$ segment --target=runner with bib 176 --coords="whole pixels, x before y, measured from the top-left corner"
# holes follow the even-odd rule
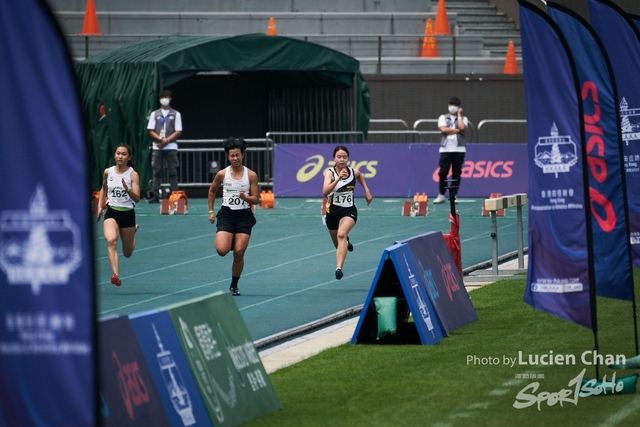
[[[336,248],[336,265],[335,276],[338,281],[343,277],[343,266],[348,252],[353,251],[353,246],[349,239],[348,234],[356,224],[358,214],[354,197],[356,181],[360,183],[365,192],[365,199],[368,206],[373,198],[367,186],[363,175],[358,171],[348,166],[349,162],[349,150],[343,146],[337,146],[333,153],[335,165],[324,174],[323,193],[327,198],[326,207],[326,224],[333,243]]]

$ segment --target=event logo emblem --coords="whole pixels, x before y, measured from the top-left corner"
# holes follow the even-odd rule
[[[405,255],[403,255],[409,276],[410,285],[414,292],[416,297],[416,302],[417,302],[420,315],[426,326],[428,331],[431,331],[433,336],[435,336],[433,329],[433,324],[429,310],[427,305],[422,297],[419,284],[414,274],[412,273]]]
[[[196,423],[193,413],[192,405],[190,397],[181,373],[173,358],[172,354],[169,350],[165,350],[154,323],[152,325],[158,345],[160,351],[156,354],[162,378],[175,411],[178,413],[182,420],[184,426],[190,426]]]
[[[221,403],[220,398],[226,403],[228,407],[233,408],[238,404],[234,378],[229,368],[227,367],[228,392],[222,389],[207,366],[209,362],[212,362],[223,356],[213,335],[213,331],[207,323],[193,326],[193,332],[183,319],[179,317],[180,328],[185,344],[185,355],[190,362],[191,366],[197,367],[197,371],[194,376],[200,386],[204,396],[219,422],[223,423],[225,419]],[[220,380],[225,380],[225,378],[220,378]]]
[[[640,124],[631,122],[630,118],[640,116],[640,108],[635,108],[629,109],[628,104],[625,98],[623,98],[620,104],[621,129],[622,133],[622,139],[626,145],[629,145],[629,141],[640,140]]]
[[[570,135],[559,135],[555,122],[551,129],[551,135],[546,137],[540,137],[535,147],[535,164],[543,170],[543,173],[554,173],[557,179],[558,173],[565,172],[569,172],[571,167],[575,165],[578,160],[576,144],[572,140]]]
[[[8,283],[15,285],[26,284],[31,285],[33,294],[38,295],[43,284],[60,285],[68,283],[70,274],[78,268],[82,260],[79,228],[72,220],[69,211],[48,211],[48,200],[42,185],[38,185],[31,198],[28,211],[5,211],[0,214],[0,269],[6,273]]]

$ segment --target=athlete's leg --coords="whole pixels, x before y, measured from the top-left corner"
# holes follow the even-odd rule
[[[352,228],[355,226],[355,222],[350,216],[346,216],[341,219],[339,223],[339,227],[336,233],[337,241],[336,262],[337,268],[342,269],[347,255],[348,250],[348,246],[347,237]]]
[[[120,229],[120,237],[122,241],[122,247],[123,255],[127,258],[131,257],[134,251],[136,242],[136,227],[129,227]]]
[[[107,243],[108,258],[112,271],[114,275],[119,275],[119,267],[117,251],[117,247],[118,239],[120,232],[119,226],[114,218],[108,218],[103,221],[103,227],[104,237]]]
[[[242,233],[235,233],[235,241],[233,249],[232,277],[240,277],[243,270],[244,264],[244,255],[248,246],[250,238],[250,235]]]
[[[220,256],[224,256],[229,253],[232,249],[232,242],[234,237],[233,233],[225,231],[217,231],[215,239],[215,248],[217,252]]]
[[[335,248],[339,247],[338,246],[338,239],[337,237],[338,231],[337,229],[335,230],[329,230],[329,233]]]

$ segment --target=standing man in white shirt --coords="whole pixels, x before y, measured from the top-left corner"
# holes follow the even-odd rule
[[[447,177],[451,167],[452,173],[452,187],[449,191],[449,197],[455,197],[460,185],[461,173],[466,151],[466,139],[464,135],[468,125],[468,119],[462,115],[461,100],[456,97],[451,97],[448,106],[449,113],[440,116],[438,120],[438,127],[442,133],[439,151],[440,155],[439,168],[439,193],[433,202],[437,205],[446,201],[445,194],[447,182]]]
[[[178,190],[178,166],[179,162],[177,150],[178,146],[176,142],[182,132],[182,127],[181,114],[170,106],[172,95],[169,90],[162,90],[158,96],[161,108],[152,112],[150,116],[147,128],[152,139],[152,159],[153,179],[152,183],[153,191],[153,197],[147,201],[150,203],[159,203],[160,188],[165,161],[169,177],[170,187],[172,192]]]

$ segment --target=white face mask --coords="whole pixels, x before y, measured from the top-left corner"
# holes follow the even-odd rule
[[[448,109],[451,114],[456,114],[458,111],[459,107],[454,105],[449,105]]]
[[[169,98],[164,98],[160,99],[160,101],[161,105],[166,107],[167,106],[171,103],[170,102]]]

